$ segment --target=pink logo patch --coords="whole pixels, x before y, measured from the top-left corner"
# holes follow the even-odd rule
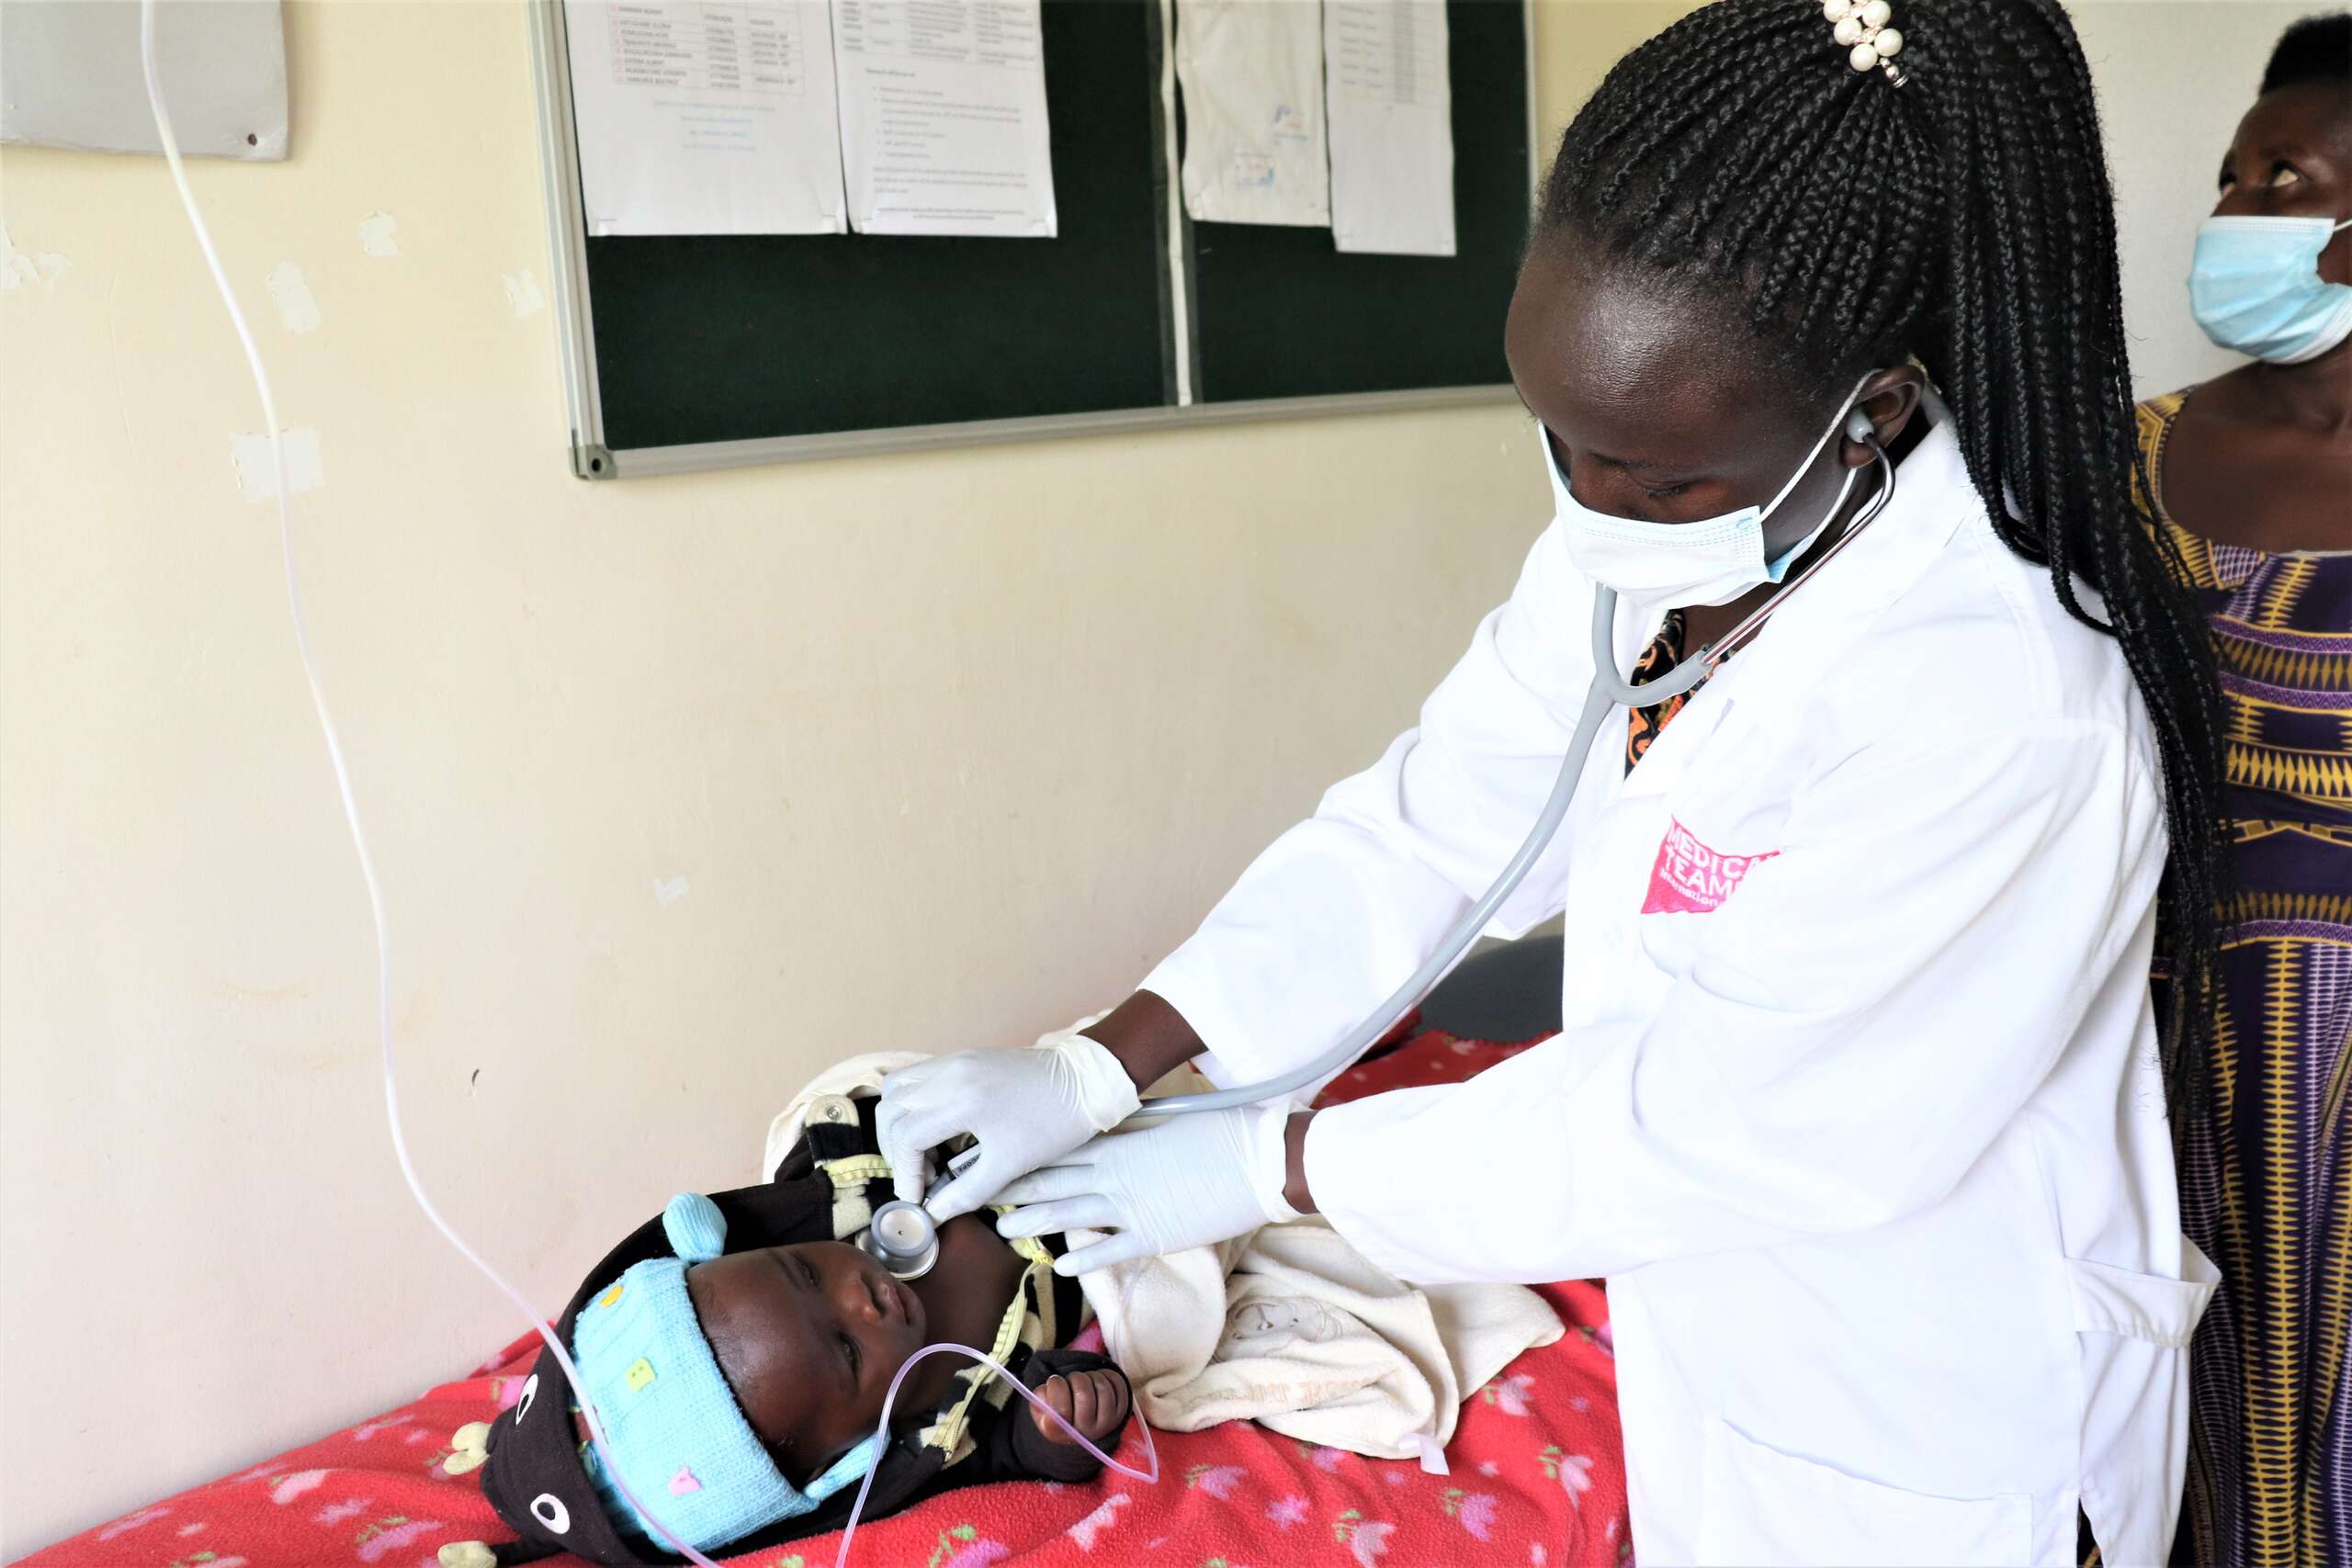
[[[692,1472],[690,1467],[682,1466],[681,1470],[668,1482],[668,1490],[673,1496],[681,1496],[697,1493],[702,1489],[702,1483]]]
[[[1710,913],[1729,899],[1751,868],[1778,855],[1778,850],[1749,855],[1726,854],[1705,846],[1678,820],[1671,820],[1657,854],[1642,913]]]

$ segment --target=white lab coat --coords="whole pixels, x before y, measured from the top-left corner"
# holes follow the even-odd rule
[[[1565,1031],[1465,1084],[1396,1091],[1321,1113],[1306,1147],[1318,1207],[1373,1261],[1410,1280],[1609,1279],[1635,1546],[1643,1563],[2071,1564],[2080,1502],[2111,1564],[2160,1564],[2168,1551],[2185,1459],[2186,1345],[2217,1274],[2180,1233],[2146,978],[2165,833],[2149,723],[2116,645],[2066,616],[2046,578],[1996,538],[1946,426],[1906,458],[1894,501],[1695,696],[1627,776],[1621,724],[1603,730],[1562,832],[1496,922],[1513,934],[1565,910]],[[1554,525],[1411,730],[1261,855],[1189,942],[1145,980],[1200,1032],[1220,1082],[1257,1079],[1322,1051],[1407,975],[1514,850],[1547,793],[1589,677],[1589,594]],[[1656,626],[1624,611],[1615,629],[1624,668]]]

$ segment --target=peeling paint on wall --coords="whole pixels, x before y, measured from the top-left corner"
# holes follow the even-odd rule
[[[240,434],[231,435],[232,461],[241,491],[249,502],[273,501],[277,494],[276,473],[268,434]],[[318,432],[312,427],[292,427],[283,431],[288,494],[299,494],[323,487],[323,473]]]
[[[45,289],[52,288],[58,277],[72,267],[71,260],[62,254],[51,252],[25,253],[17,249],[9,236],[4,221],[0,221],[0,292],[13,291],[28,284],[37,285]]]
[[[281,262],[268,276],[266,288],[277,307],[280,318],[287,330],[299,334],[314,331],[322,324],[322,315],[300,267],[290,262]]]
[[[507,299],[514,315],[519,319],[527,318],[539,312],[545,306],[544,297],[527,268],[517,274],[502,275]]]
[[[665,908],[686,897],[690,890],[688,879],[683,875],[664,879],[656,879],[653,884],[653,891],[658,902]]]
[[[373,257],[393,257],[401,254],[396,236],[397,224],[393,215],[379,211],[371,214],[362,220],[358,226],[358,240],[364,254]]]

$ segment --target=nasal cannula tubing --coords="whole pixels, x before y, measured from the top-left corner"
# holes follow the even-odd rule
[[[327,750],[370,907],[378,956],[378,1026],[387,1121],[401,1171],[414,1200],[435,1227],[528,1321],[556,1359],[588,1425],[590,1438],[612,1483],[668,1547],[699,1568],[719,1568],[707,1556],[674,1535],[628,1485],[607,1446],[603,1422],[561,1338],[519,1292],[493,1269],[436,1210],[417,1173],[405,1140],[399,1107],[391,1018],[391,962],[386,906],[353,790],[348,764],[313,655],[294,559],[283,438],[266,372],[190,188],[162,94],[154,44],[156,0],[141,0],[141,51],[147,93],[163,152],[214,283],[227,309],[254,378],[271,445],[285,583],[298,651]],[[909,1371],[924,1357],[939,1351],[956,1351],[986,1365],[1107,1466],[1149,1483],[1158,1481],[1159,1466],[1147,1425],[1137,1416],[1152,1467],[1148,1474],[1113,1460],[992,1358],[961,1345],[940,1343],[917,1351],[894,1377],[883,1405],[881,1430],[886,1431],[891,1402]],[[835,1562],[842,1568],[876,1470],[870,1466],[853,1506]]]
[[[587,1421],[591,1438],[617,1488],[654,1527],[663,1542],[701,1568],[718,1568],[709,1559],[671,1533],[631,1492],[611,1459],[599,1414],[560,1337],[515,1290],[439,1214],[419,1179],[404,1137],[399,1109],[391,1018],[391,963],[386,905],[357,808],[346,758],[314,660],[294,559],[282,432],[267,377],[247,322],[228,281],[187,180],[162,95],[154,45],[156,0],[141,0],[141,58],[149,100],[164,156],[217,289],[225,302],[254,380],[271,445],[286,589],[300,658],[330,758],[370,906],[378,954],[378,1026],[387,1119],[399,1167],[416,1202],[441,1235],[527,1319],[554,1354]]]
[[[939,1352],[957,1352],[986,1367],[1070,1435],[1077,1443],[1106,1467],[1152,1485],[1159,1480],[1159,1468],[1148,1425],[1138,1411],[1134,1412],[1151,1469],[1148,1472],[1126,1465],[1104,1451],[992,1357],[966,1345],[944,1341],[920,1348],[902,1364],[888,1387],[876,1435],[887,1434],[889,1413],[899,1387],[915,1365],[928,1356]],[[836,1554],[835,1568],[844,1568],[856,1526],[876,1471],[870,1467],[860,1483]]]

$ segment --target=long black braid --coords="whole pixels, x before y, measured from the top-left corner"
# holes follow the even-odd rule
[[[2055,593],[2071,615],[2116,637],[2151,716],[2161,756],[2171,845],[2160,919],[2177,982],[2166,1042],[2175,1100],[2200,1089],[2227,843],[2221,797],[2222,731],[2218,681],[2204,626],[2167,544],[2138,522],[2130,498],[2137,457],[2109,187],[2087,68],[2071,25],[2056,0],[1894,0],[1905,84],[1851,69],[1818,0],[1715,0],[1636,49],[1615,66],[1566,132],[1544,192],[1536,241],[1566,233],[1611,262],[1745,310],[1760,351],[1807,395],[1827,404],[1866,370],[1917,356],[1946,396],[1971,479],[2007,545],[2049,570]],[[2077,595],[2077,579],[2099,591],[2104,622]]]

